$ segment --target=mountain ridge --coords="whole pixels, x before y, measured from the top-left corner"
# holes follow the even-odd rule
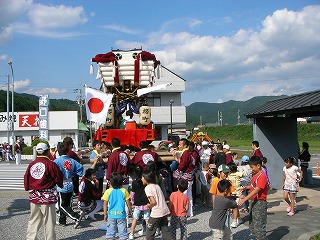
[[[218,111],[222,113],[222,125],[229,125],[244,124],[248,123],[248,119],[243,115],[247,112],[252,109],[262,105],[268,101],[285,97],[285,95],[280,96],[259,96],[243,101],[230,100],[226,102],[218,103],[196,102],[186,107],[187,124],[187,128],[192,128],[202,124],[203,125],[213,126],[218,124]],[[24,93],[15,93],[14,99],[15,103],[15,111],[38,111],[38,96]],[[69,111],[67,110],[79,111],[79,106],[77,101],[66,99],[50,99],[49,110],[54,111]],[[6,112],[6,91],[0,89],[0,112]],[[85,108],[82,108],[83,112],[82,113],[83,119],[85,119]],[[9,97],[11,102],[11,92]]]

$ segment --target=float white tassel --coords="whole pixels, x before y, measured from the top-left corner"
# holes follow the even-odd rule
[[[143,65],[142,60],[142,55],[140,53],[140,57],[139,66],[140,72],[142,69],[142,63]]]
[[[116,74],[115,75],[116,67],[114,61],[113,63],[112,76],[114,78]]]
[[[94,73],[94,68],[92,63],[92,59],[91,61],[90,66],[90,75],[93,75]]]
[[[101,79],[102,77],[101,70],[99,69],[97,73],[96,79]]]
[[[160,65],[158,65],[157,68],[157,79],[160,79]]]

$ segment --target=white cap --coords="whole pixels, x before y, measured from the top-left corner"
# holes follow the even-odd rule
[[[230,146],[226,144],[227,145],[223,145],[223,148],[229,150],[230,150]]]
[[[54,148],[56,148],[58,146],[54,143],[49,143],[51,149]]]
[[[47,144],[41,142],[39,143],[38,143],[36,147],[36,151],[41,154],[42,153],[46,150],[48,150],[48,148]]]
[[[209,144],[209,142],[205,141],[203,141],[202,144],[202,146],[208,146]]]

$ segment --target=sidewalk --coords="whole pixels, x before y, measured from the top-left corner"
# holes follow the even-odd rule
[[[286,211],[286,205],[282,199],[283,190],[271,190],[268,196],[268,214],[267,235],[269,240],[290,239],[294,239],[305,240],[311,238],[298,238],[304,234],[319,230],[320,222],[320,203],[319,199],[320,193],[320,187],[318,188],[301,188],[297,197],[297,214],[292,217],[288,217]],[[0,226],[1,228],[0,239],[25,239],[25,235],[30,212],[27,192],[21,191],[0,191]],[[105,232],[97,229],[98,226],[103,225],[103,216],[98,214],[97,217],[98,221],[94,221],[86,220],[80,223],[80,229],[74,229],[74,224],[68,219],[68,226],[64,227],[58,226],[56,228],[58,239],[105,239]],[[212,212],[202,207],[197,207],[195,211],[195,216],[189,219],[188,224],[188,239],[212,239],[212,234],[207,222]],[[241,240],[247,240],[250,233],[248,226],[248,214],[242,214],[241,216],[245,223],[233,230],[234,234],[234,239]],[[38,238],[43,239],[42,229]],[[138,226],[137,231],[142,227]],[[162,239],[160,236],[155,239]],[[138,237],[135,239],[144,239]]]

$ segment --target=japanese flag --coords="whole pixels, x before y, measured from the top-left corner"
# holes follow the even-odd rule
[[[109,107],[111,103],[113,96],[113,94],[107,94],[97,90],[90,88],[86,86],[85,89],[85,100],[87,119],[89,121],[97,122],[103,124],[106,122],[107,115]]]

